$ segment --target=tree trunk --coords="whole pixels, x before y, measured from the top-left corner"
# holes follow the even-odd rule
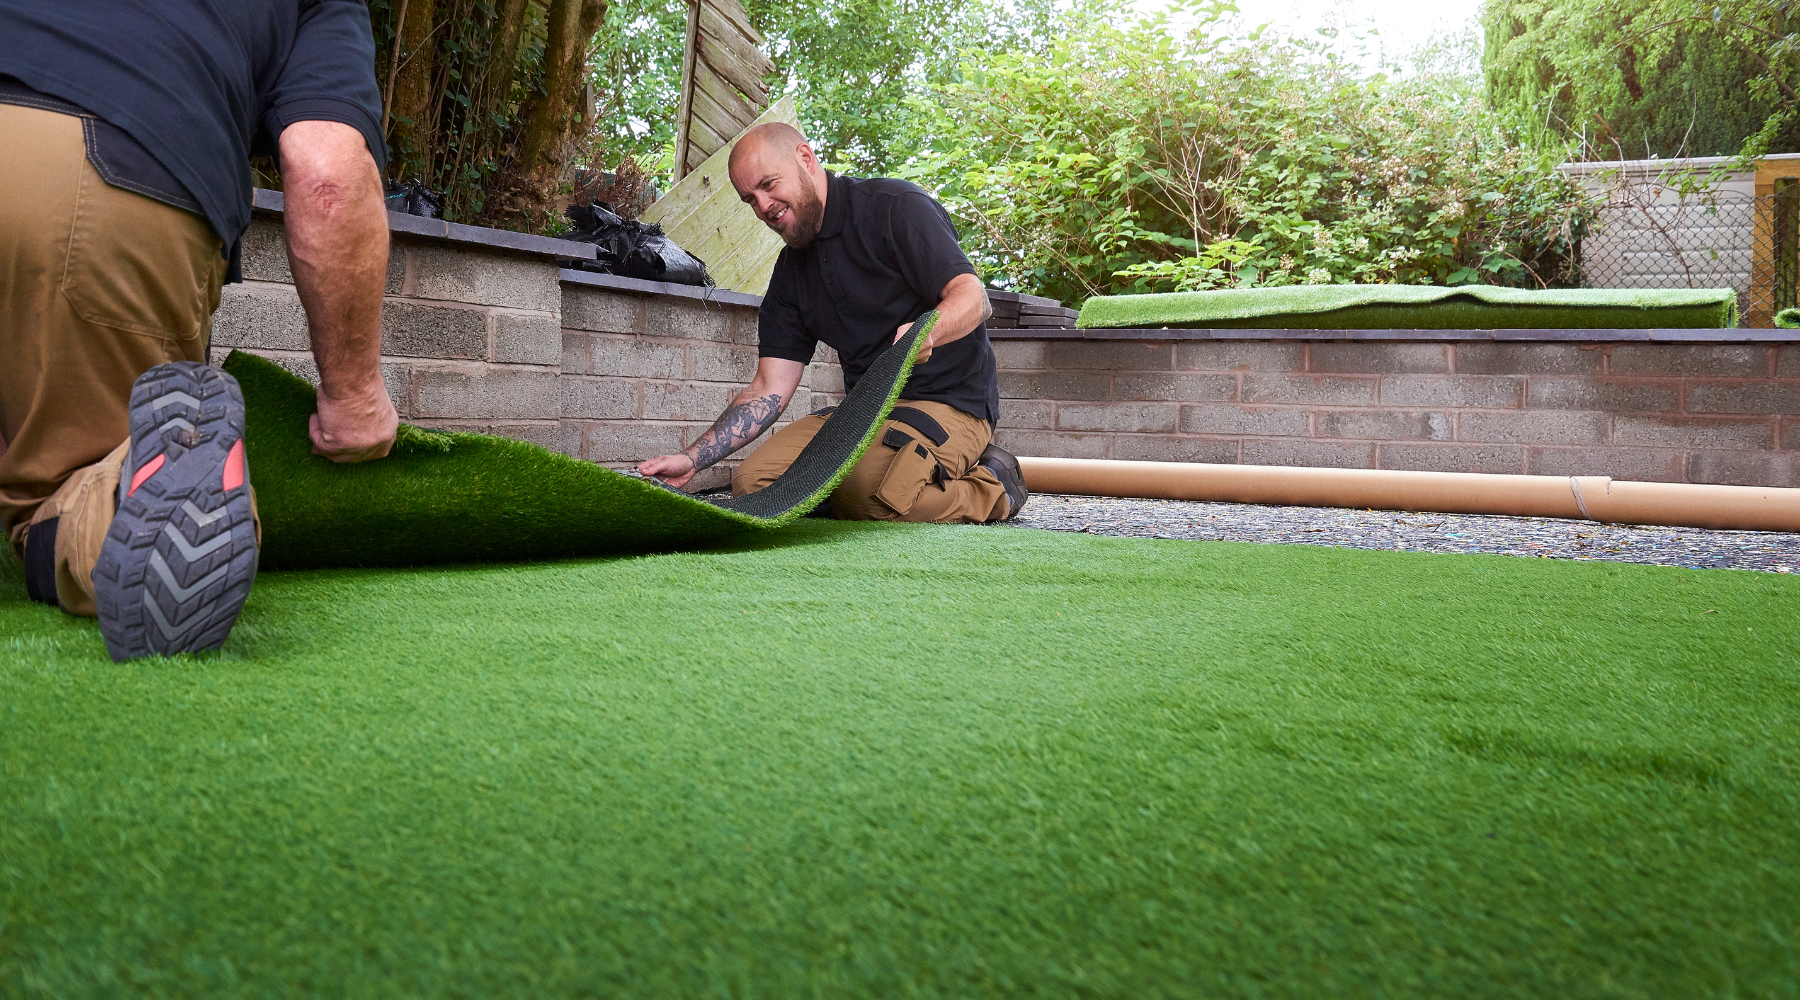
[[[495,43],[491,52],[487,81],[495,103],[504,103],[509,99],[516,69],[520,46],[523,38],[524,17],[529,0],[501,0],[496,4]]]
[[[543,62],[543,90],[528,101],[520,114],[524,122],[515,161],[501,174],[485,213],[489,224],[528,231],[541,230],[548,221],[553,199],[568,177],[573,156],[592,124],[587,100],[586,71],[591,42],[607,14],[606,0],[551,0],[548,12],[548,36]]]
[[[407,0],[404,22],[398,26],[400,37],[398,56],[401,62],[395,81],[391,110],[389,141],[393,153],[390,172],[396,179],[423,172],[430,147],[436,96],[434,81],[438,4],[433,0]]]

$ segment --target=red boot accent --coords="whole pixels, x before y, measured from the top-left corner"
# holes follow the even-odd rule
[[[127,495],[129,496],[162,467],[165,461],[165,456],[159,453],[136,472],[133,477]]]
[[[222,474],[222,487],[226,492],[242,486],[245,480],[245,452],[243,440],[241,438],[231,446]]]

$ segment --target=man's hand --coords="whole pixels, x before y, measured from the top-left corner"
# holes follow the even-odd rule
[[[764,357],[759,360],[757,373],[749,386],[738,394],[713,425],[683,451],[646,460],[638,465],[637,469],[642,475],[655,476],[677,488],[683,487],[699,470],[709,467],[753,440],[775,422],[791,399],[801,380],[805,366],[798,362],[780,358]]]
[[[693,478],[698,470],[692,457],[683,452],[670,455],[666,455],[644,461],[638,465],[637,471],[646,476],[655,476],[673,487],[680,488]]]
[[[964,273],[956,276],[944,286],[937,309],[939,316],[930,334],[917,353],[915,363],[922,364],[928,360],[934,348],[965,337],[993,314],[985,289],[975,276]],[[908,323],[898,328],[893,342],[898,342],[912,326]]]
[[[915,365],[922,365],[929,359],[935,345],[934,340],[938,328],[942,323],[941,315],[939,322],[925,338],[915,354]],[[898,343],[911,328],[912,324],[908,323],[900,326],[897,330],[893,343]]]
[[[342,397],[329,396],[323,388],[317,392],[318,411],[309,420],[309,432],[313,453],[324,456],[337,463],[354,463],[386,457],[394,443],[398,424],[397,415],[384,384],[378,378],[373,384],[361,390]]]

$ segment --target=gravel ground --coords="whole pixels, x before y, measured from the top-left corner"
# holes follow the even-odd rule
[[[1781,573],[1800,572],[1800,534],[1618,525],[1566,519],[1445,514],[1034,494],[1013,526],[1119,536],[1313,545],[1443,553],[1484,553],[1531,557],[1613,561],[1695,568],[1741,569]]]

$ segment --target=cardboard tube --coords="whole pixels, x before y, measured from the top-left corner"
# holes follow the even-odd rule
[[[1067,459],[1019,457],[1028,488],[1035,492],[1105,496],[1585,519],[1602,522],[1766,531],[1800,531],[1800,489],[1616,481],[1606,477],[1569,477]]]

